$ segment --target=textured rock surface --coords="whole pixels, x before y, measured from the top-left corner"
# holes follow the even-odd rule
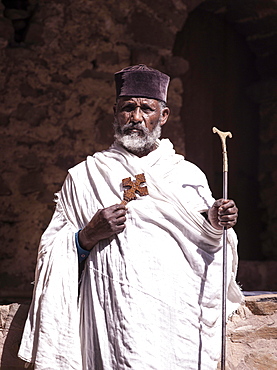
[[[245,305],[241,306],[228,322],[227,333],[226,370],[260,370],[277,369],[277,295],[259,295],[261,296],[246,297]],[[16,355],[20,342],[24,323],[28,309],[28,304],[13,304],[0,306],[0,347],[1,369],[10,370],[24,368],[24,362],[18,359]]]
[[[186,61],[171,55],[174,36],[187,17],[187,7],[193,8],[202,1],[171,1],[157,7],[150,1],[110,1],[106,3],[101,0],[87,1],[63,0],[52,2],[42,0],[33,7],[27,33],[24,38],[15,40],[11,18],[26,19],[22,11],[8,9],[2,14],[4,6],[0,7],[0,20],[9,26],[8,31],[2,35],[4,41],[0,43],[1,64],[0,77],[1,94],[0,125],[1,165],[0,202],[1,242],[4,247],[0,252],[1,267],[0,272],[0,299],[4,297],[13,301],[13,297],[30,296],[39,239],[50,220],[54,209],[53,194],[59,190],[69,168],[83,160],[90,154],[108,147],[113,141],[112,129],[114,96],[113,73],[128,65],[143,62],[158,68],[171,75],[173,79],[169,94],[172,105],[172,121],[175,127],[170,133],[179,152],[185,151],[179,114],[182,101],[182,84],[178,77],[188,69]],[[141,34],[133,24],[141,24],[143,13],[153,20],[154,32],[150,31],[152,22],[145,22]],[[162,29],[165,37],[158,35]]]
[[[1,369],[6,370],[20,369],[24,368],[25,362],[18,358],[17,356],[25,321],[27,316],[29,305],[27,304],[22,304],[12,303],[14,304],[0,306],[0,359]]]
[[[231,370],[238,370],[242,369],[255,370],[260,370],[277,369],[277,295],[263,295],[256,297],[247,297],[245,303],[231,319],[228,324],[227,333],[227,368]]]

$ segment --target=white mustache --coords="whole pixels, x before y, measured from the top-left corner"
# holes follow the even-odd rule
[[[140,124],[138,124],[130,122],[130,123],[127,124],[121,127],[120,128],[121,133],[125,134],[128,130],[135,129],[141,131],[144,135],[144,136],[148,134],[149,132],[149,131],[144,125]]]

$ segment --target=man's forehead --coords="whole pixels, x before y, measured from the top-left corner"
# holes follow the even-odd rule
[[[121,97],[118,99],[118,103],[121,104],[127,103],[140,104],[146,104],[153,105],[157,106],[158,104],[158,100],[150,98],[142,97]]]

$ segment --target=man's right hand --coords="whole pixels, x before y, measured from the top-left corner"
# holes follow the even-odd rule
[[[116,234],[121,233],[125,229],[126,215],[127,210],[125,204],[118,204],[102,209],[98,210],[89,223],[79,233],[79,242],[81,247],[86,250],[90,250],[101,240],[106,239]]]

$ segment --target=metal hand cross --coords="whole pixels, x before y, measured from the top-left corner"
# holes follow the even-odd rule
[[[148,191],[147,186],[141,187],[141,184],[146,182],[144,181],[146,181],[144,173],[136,175],[135,176],[136,180],[134,181],[131,180],[131,177],[123,179],[122,182],[123,187],[128,187],[128,189],[124,190],[124,195],[122,203],[126,204],[130,201],[136,199],[136,191],[140,196],[144,196],[149,194]]]

